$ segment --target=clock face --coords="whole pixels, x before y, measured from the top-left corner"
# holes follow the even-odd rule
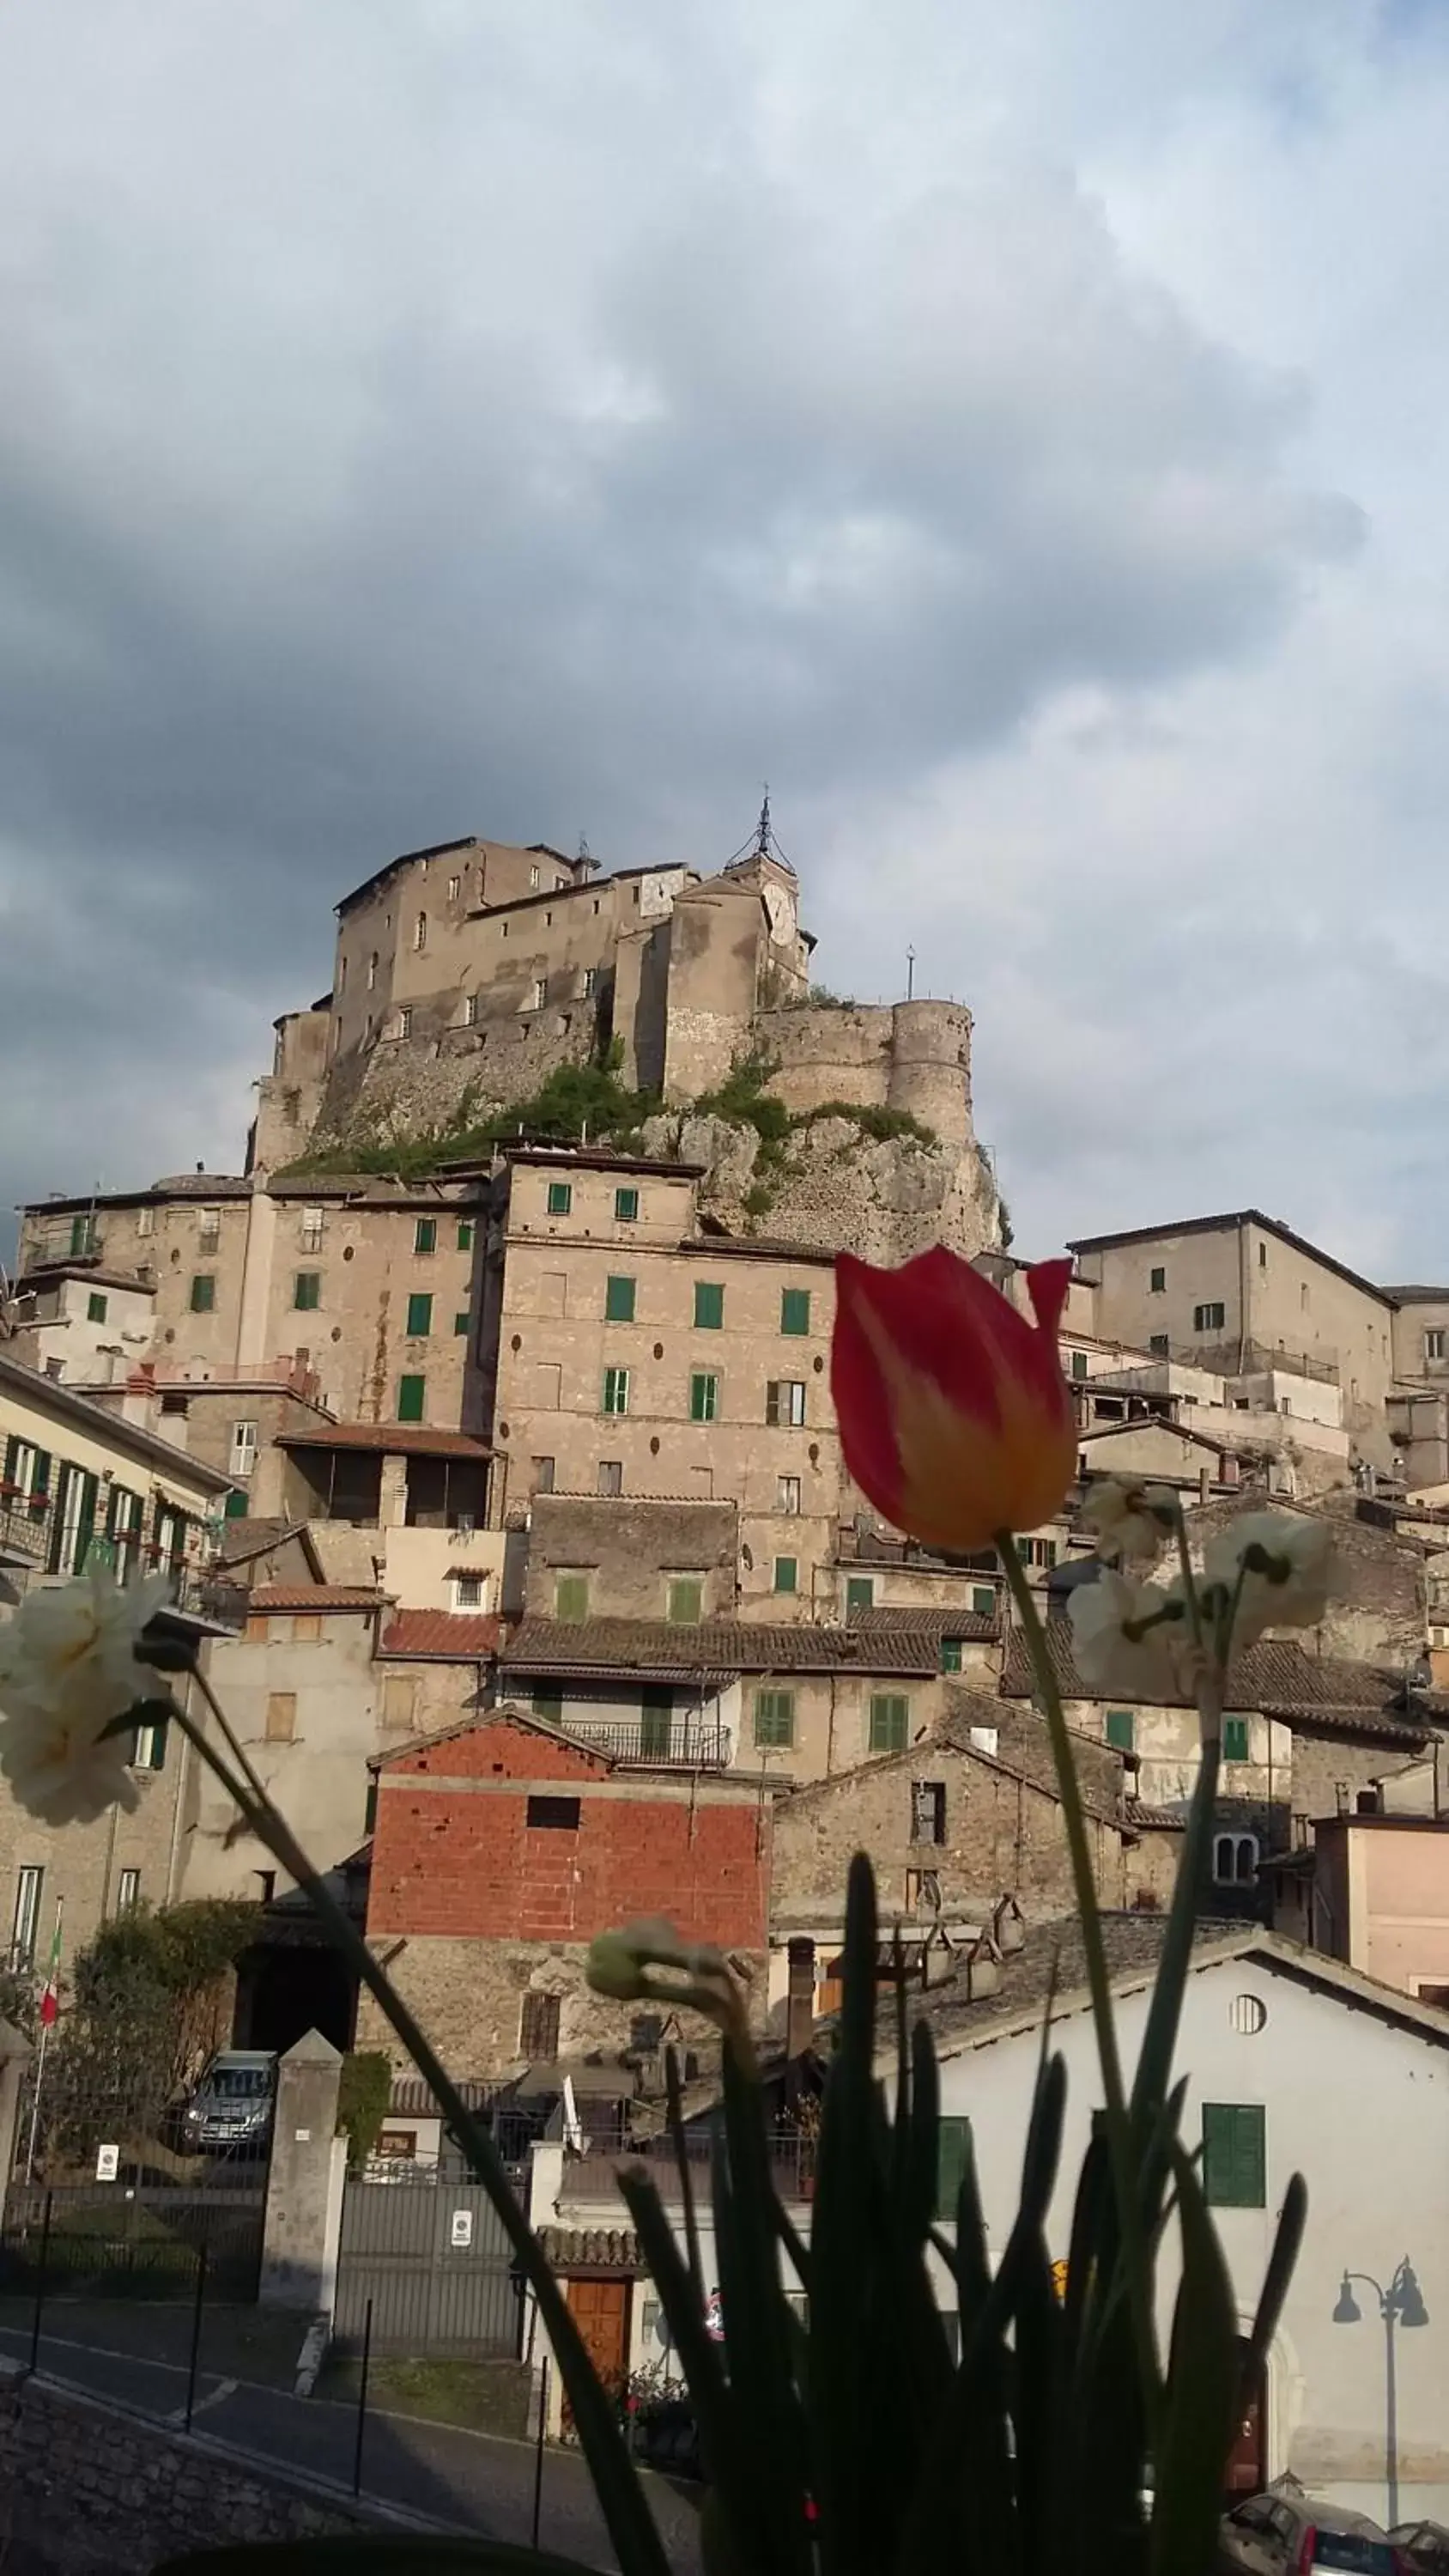
[[[763,900],[769,924],[772,941],[777,944],[786,944],[794,935],[794,913],[792,901],[784,889],[772,882],[766,884],[763,890]]]

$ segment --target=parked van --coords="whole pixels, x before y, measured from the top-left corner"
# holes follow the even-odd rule
[[[224,2050],[213,2057],[186,2104],[180,2121],[183,2146],[194,2150],[260,2153],[269,2145],[274,2111],[277,2058],[271,2051]]]

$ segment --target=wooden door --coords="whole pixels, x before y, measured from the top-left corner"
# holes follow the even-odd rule
[[[1225,2484],[1229,2496],[1238,2497],[1260,2493],[1266,2484],[1265,2430],[1265,2387],[1263,2374],[1260,2369],[1242,2395],[1232,2448],[1229,2455]]]
[[[566,2300],[594,2368],[606,2387],[622,2388],[627,2371],[629,2280],[618,2278],[569,2278],[565,2283]],[[567,2424],[573,2419],[565,2396],[564,2417]]]

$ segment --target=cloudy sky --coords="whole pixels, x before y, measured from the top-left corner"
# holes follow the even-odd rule
[[[918,982],[975,1008],[977,1112],[1025,1245],[1252,1200],[1387,1278],[1449,1269],[1449,975],[1442,848],[1449,822],[1448,4],[1433,0],[791,0],[60,0],[0,17],[0,1032],[5,1198],[236,1160],[272,1017],[326,986],[335,897],[397,849],[473,830],[571,848],[582,830],[605,865],[728,859],[767,779],[835,989],[893,996],[915,946]]]

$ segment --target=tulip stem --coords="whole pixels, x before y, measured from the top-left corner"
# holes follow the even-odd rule
[[[1105,2122],[1131,2317],[1151,2455],[1157,2457],[1162,2417],[1162,2385],[1150,2296],[1150,2268],[1132,2166],[1131,2133],[1085,1817],[1062,1698],[1051,1664],[1048,1642],[1013,1534],[1003,1530],[995,1540],[1027,1643],[1044,1709],[1058,1781],[1081,1927],[1089,1992],[1098,2045],[1105,2105]]]

